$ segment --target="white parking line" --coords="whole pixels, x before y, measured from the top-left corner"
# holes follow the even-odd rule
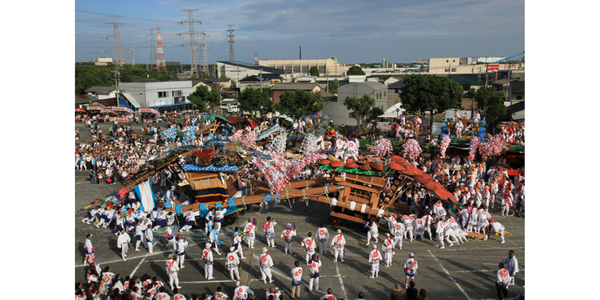
[[[447,275],[455,284],[459,289],[465,296],[468,300],[472,300],[468,295],[456,281],[453,276],[450,275],[450,274],[443,266],[438,260],[436,256],[429,250],[428,251],[430,254],[442,269]]]
[[[132,272],[129,276],[130,276],[131,279],[135,273],[144,261],[145,261],[146,257],[144,257]]]
[[[338,264],[335,264],[336,272],[336,274],[339,279],[340,285],[342,292],[343,297],[344,299],[348,299],[342,277],[339,270]]]

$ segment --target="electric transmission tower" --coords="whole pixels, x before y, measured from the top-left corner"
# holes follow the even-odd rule
[[[133,51],[133,45],[132,47],[131,45],[129,50],[124,50],[127,52],[131,55],[131,65],[135,65],[134,59],[135,53],[134,49]]]
[[[233,47],[234,39],[235,35],[234,34],[235,28],[234,30],[233,25],[230,24],[228,30],[227,28],[228,34],[227,36],[229,39],[228,43],[230,44],[229,53],[229,61],[235,61],[234,46]]]
[[[199,10],[197,9],[183,9],[184,12],[185,10],[188,14],[188,20],[186,21],[178,22],[181,24],[185,23],[189,23],[189,32],[185,32],[190,35],[190,41],[189,46],[190,44],[191,60],[191,69],[192,73],[193,73],[197,72],[196,53],[196,45],[199,44],[195,42],[195,37],[197,33],[195,33],[194,28],[194,23],[197,23],[202,24],[201,21],[194,21],[193,16],[193,12]],[[204,57],[203,55],[203,59],[204,61]],[[204,47],[203,43],[202,46]]]
[[[115,65],[119,66],[123,65],[122,52],[122,48],[121,50],[119,31],[119,26],[124,25],[124,23],[105,23],[113,25],[114,30],[114,34],[112,36],[114,37],[115,49],[114,49],[116,56]],[[110,37],[109,35],[107,38]]]
[[[164,55],[162,47],[163,43],[162,42],[162,35],[160,31],[160,28],[157,28],[157,67],[156,65],[157,71],[162,69],[163,71],[167,71]]]
[[[150,37],[150,58],[149,62],[150,62],[149,70],[153,69],[152,66],[152,62],[156,57],[155,44],[154,37],[157,35],[154,33],[154,29],[148,29],[150,30],[150,34],[148,34]],[[148,66],[147,67],[148,69]]]

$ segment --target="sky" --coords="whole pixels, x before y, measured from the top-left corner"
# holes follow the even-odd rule
[[[443,0],[421,1],[389,0],[361,1],[351,0],[332,0],[324,1],[302,0],[289,1],[267,0],[226,1],[202,0],[144,1],[140,0],[118,1],[111,0],[103,1],[76,0],[74,4],[75,62],[84,62],[101,57],[115,57],[114,26],[106,23],[119,23],[119,33],[123,60],[131,62],[131,49],[136,64],[157,61],[150,54],[151,41],[156,42],[156,27],[161,28],[165,61],[189,64],[191,59],[188,9],[195,9],[193,16],[196,43],[203,43],[202,31],[206,36],[208,64],[229,60],[228,26],[234,25],[234,54],[237,61],[252,62],[256,52],[259,59],[298,59],[302,49],[302,59],[313,59],[337,57],[340,63],[374,63],[383,61],[399,63],[438,57],[509,56],[525,50],[525,0],[490,1],[470,0]],[[196,50],[197,64],[201,61],[201,50]]]

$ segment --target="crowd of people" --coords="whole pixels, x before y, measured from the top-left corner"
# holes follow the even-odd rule
[[[379,238],[378,225],[371,221],[367,234],[367,245],[374,239],[368,261],[371,266],[371,278],[377,278],[381,261],[391,268],[394,247],[402,249],[402,240],[412,241],[420,236],[423,242],[426,232],[430,240],[436,238],[438,247],[444,248],[444,241],[451,246],[465,242],[469,233],[482,233],[486,240],[494,232],[499,234],[504,244],[504,226],[493,219],[489,209],[499,204],[502,208],[501,216],[524,217],[524,179],[522,170],[515,176],[508,176],[508,166],[499,163],[473,162],[457,157],[445,159],[436,156],[430,159],[421,158],[411,162],[444,186],[464,208],[458,210],[448,202],[434,201],[434,195],[419,185],[404,192],[399,201],[410,208],[410,213],[399,220],[390,215],[385,217],[389,227],[380,252],[376,245]],[[86,239],[84,264],[89,263],[87,274],[87,287],[84,291],[79,283],[76,287],[76,297],[91,299],[187,299],[179,293],[178,271],[184,267],[186,241],[173,234],[179,228],[184,231],[196,226],[197,212],[185,213],[181,220],[174,214],[158,209],[148,212],[141,211],[139,202],[131,192],[124,205],[114,207],[100,206],[92,208],[82,222],[113,229],[124,261],[131,241],[130,231],[135,239],[135,252],[141,244],[152,254],[153,245],[161,240],[177,254],[171,256],[166,266],[172,295],[166,292],[164,283],[155,277],[125,278],[111,272],[109,267],[102,269],[94,259],[91,235]],[[77,132],[76,145],[76,169],[89,170],[91,183],[110,184],[121,181],[149,160],[181,144],[180,140],[168,141],[161,139],[160,128],[155,124],[146,124],[138,134],[131,127],[115,123],[111,126],[108,137],[103,139],[98,124],[90,123],[90,134],[99,136],[91,143],[80,142]],[[310,231],[300,244],[305,252],[310,279],[309,291],[319,288],[320,257],[316,253],[317,246],[321,255],[327,252],[327,246],[333,246],[335,261],[344,262],[345,239],[339,229],[329,244],[329,235],[324,225],[315,231],[315,236]],[[239,260],[243,258],[243,244],[253,249],[257,223],[249,219],[242,227],[236,228],[227,257],[232,257],[234,262],[227,265],[232,280],[238,280],[232,299],[254,299],[253,290],[239,284]],[[223,244],[220,226],[223,221],[222,212],[213,209],[205,217],[206,247],[203,252],[206,280],[212,280],[213,252],[219,255]],[[165,202],[165,208],[172,207],[175,200],[180,200],[186,196],[177,192],[175,186],[181,178],[177,176],[177,170],[168,167],[150,178],[156,184],[158,200]],[[416,299],[412,295],[427,299],[426,290],[416,292],[414,280],[418,265],[411,252],[404,268],[406,280],[405,287],[407,299]],[[260,257],[261,278],[264,284],[273,283],[271,270],[273,263],[265,246]],[[320,170],[316,164],[306,168],[296,180],[328,177],[333,175],[331,171]],[[275,227],[277,223],[269,217],[262,225],[268,247],[275,247]],[[297,233],[290,223],[280,235],[286,247],[285,252],[292,252],[292,244]],[[261,180],[263,175],[251,165],[245,165],[237,172],[241,177]],[[518,129],[506,128],[506,137],[524,141],[524,133]],[[193,295],[191,299],[227,299],[219,289],[215,294]],[[264,296],[282,300],[282,294],[269,288]],[[298,286],[298,265],[294,265],[296,272],[292,272],[292,286]],[[206,137],[199,136],[193,145],[202,145]],[[184,126],[201,126],[185,118]],[[164,229],[165,239],[156,238],[160,228]],[[407,139],[411,136],[405,130],[402,134]],[[334,296],[320,299],[341,299]],[[414,131],[419,125],[416,119]],[[515,270],[509,273],[514,278]],[[169,127],[178,126],[170,122]]]

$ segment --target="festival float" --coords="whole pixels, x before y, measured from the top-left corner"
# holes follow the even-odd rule
[[[292,207],[292,201],[306,202],[315,201],[329,204],[332,208],[329,222],[336,223],[346,221],[364,224],[371,220],[378,221],[381,217],[393,215],[398,219],[405,214],[410,214],[409,208],[397,201],[404,192],[414,187],[425,188],[434,198],[444,200],[449,208],[457,209],[461,208],[452,194],[430,176],[414,166],[411,161],[416,160],[422,151],[415,139],[405,143],[401,156],[393,154],[391,141],[387,139],[376,140],[370,154],[361,154],[355,141],[345,141],[338,135],[332,138],[332,147],[324,147],[324,143],[318,143],[314,131],[307,133],[296,155],[291,159],[285,158],[289,153],[286,147],[287,133],[283,132],[269,139],[264,149],[256,144],[260,131],[256,129],[246,132],[239,130],[227,137],[213,138],[199,147],[190,145],[197,133],[191,128],[181,128],[185,146],[175,148],[149,161],[141,168],[126,178],[123,183],[124,190],[135,190],[145,211],[151,211],[156,205],[152,191],[151,176],[166,168],[182,180],[175,187],[186,198],[175,202],[173,206],[163,209],[181,214],[190,211],[199,211],[202,218],[212,208],[226,209],[226,221],[236,221],[238,214],[255,204],[286,201]],[[306,180],[293,180],[299,177],[305,168],[310,166],[329,171],[330,176]],[[247,178],[239,169],[247,164],[256,167],[255,179]],[[172,139],[178,136],[174,128],[162,132],[164,139]],[[321,126],[321,136],[329,131],[326,126]]]

